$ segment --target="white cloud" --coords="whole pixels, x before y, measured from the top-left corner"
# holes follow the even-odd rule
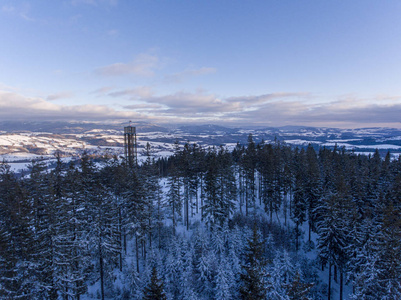
[[[219,98],[212,94],[206,94],[201,91],[196,93],[179,92],[169,95],[145,99],[141,99],[149,103],[156,103],[164,106],[165,108],[161,113],[172,115],[183,115],[191,116],[213,115],[225,113],[229,113],[234,111],[238,111],[242,108],[236,103],[230,103]]]
[[[112,76],[133,75],[142,76],[146,77],[150,77],[154,75],[154,70],[157,68],[159,60],[157,56],[152,55],[148,54],[140,54],[135,58],[133,62],[129,63],[116,63],[95,69],[95,73],[104,76]]]
[[[54,101],[56,100],[69,98],[73,97],[73,93],[71,92],[59,92],[61,93],[57,93],[49,95],[46,99],[49,101]]]
[[[26,97],[16,93],[0,91],[0,119],[5,120],[89,120],[125,119],[127,118],[145,119],[148,117],[132,111],[118,111],[107,106],[103,105],[77,105],[69,106],[56,104],[37,97]]]
[[[42,98],[34,97],[26,97],[14,91],[0,91],[0,120],[110,120],[125,119],[148,120],[159,122],[210,122],[231,125],[250,125],[271,126],[294,125],[324,126],[348,128],[352,127],[385,126],[400,127],[401,103],[392,101],[397,97],[386,97],[387,101],[374,101],[382,97],[363,99],[349,96],[330,102],[313,103],[309,100],[312,96],[306,93],[282,93],[221,99],[215,95],[201,91],[190,93],[182,91],[168,95],[154,96],[152,91],[147,87],[139,87],[135,89],[117,91],[115,96],[121,96],[135,98],[133,104],[122,107],[125,110],[116,110],[105,105],[60,105]],[[108,93],[110,88],[106,87],[94,92],[101,92]]]
[[[262,105],[269,102],[286,99],[288,100],[300,98],[304,99],[310,97],[310,93],[302,92],[293,93],[295,92],[277,92],[279,93],[274,93],[266,94],[255,96],[247,96],[235,97],[231,97],[226,100],[229,102],[236,102],[240,103],[244,106],[250,107],[253,106],[258,105]]]
[[[140,99],[148,104],[154,104],[160,106],[149,108],[148,112],[162,118],[171,118],[199,121],[203,118],[204,122],[209,121],[234,124],[281,126],[282,125],[302,125],[348,127],[375,126],[391,124],[395,127],[400,127],[401,104],[393,102],[394,97],[386,97],[392,100],[378,103],[375,99],[341,98],[337,101],[316,103],[316,97],[308,93],[275,93],[256,96],[233,97],[222,99],[212,94],[201,92],[193,93],[179,92],[174,94]],[[143,107],[144,112],[147,107]]]
[[[122,97],[129,96],[132,100],[135,99],[148,98],[152,96],[154,94],[151,87],[145,86],[140,86],[142,87],[138,87],[131,89],[129,89],[121,90],[109,93],[108,95],[114,97]]]
[[[90,93],[90,94],[94,94],[98,96],[103,96],[107,94],[115,88],[112,86],[104,86],[106,87],[102,87],[91,92]]]

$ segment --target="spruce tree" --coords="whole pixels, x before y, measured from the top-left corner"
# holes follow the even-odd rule
[[[286,289],[289,299],[294,300],[308,300],[312,299],[308,297],[310,290],[313,286],[313,284],[307,283],[303,283],[300,279],[300,275],[298,272],[295,277],[291,283],[286,285]]]
[[[11,170],[9,165],[4,162],[0,164],[0,299],[29,299],[35,296],[33,289],[34,283],[30,275],[32,270],[32,254],[33,236],[31,222],[32,217],[31,212],[31,206],[21,189],[20,184],[15,175]]]
[[[234,208],[236,197],[235,177],[234,177],[230,155],[222,146],[217,154],[216,148],[208,153],[206,163],[207,167],[205,175],[205,195],[206,197],[204,205],[202,208],[202,218],[212,227],[222,227],[225,221],[227,221]]]
[[[253,228],[252,237],[248,240],[248,244],[246,248],[246,253],[245,262],[242,266],[241,280],[242,284],[240,290],[240,295],[241,299],[252,300],[260,300],[265,299],[268,291],[265,281],[266,274],[264,269],[266,262],[263,256],[263,242],[261,239],[255,223]]]
[[[151,280],[148,286],[146,287],[145,288],[144,293],[143,300],[166,300],[167,298],[165,294],[162,280],[158,278],[157,270],[155,266],[152,269]]]
[[[57,299],[57,287],[54,276],[55,270],[54,258],[55,254],[54,240],[56,236],[55,226],[57,217],[56,210],[56,205],[54,195],[47,171],[47,165],[42,161],[32,161],[32,164],[27,167],[30,169],[30,177],[25,187],[33,209],[33,216],[32,220],[33,232],[33,266],[35,279],[37,283],[35,291],[37,297],[43,297],[49,299]]]

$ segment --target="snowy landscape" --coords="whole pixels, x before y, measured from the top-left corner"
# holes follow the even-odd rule
[[[302,128],[238,130],[211,126],[160,131],[138,132],[140,154],[138,167],[128,165],[124,156],[122,131],[89,128],[75,133],[65,133],[3,131],[0,136],[3,161],[0,167],[1,213],[3,224],[0,234],[3,252],[1,264],[0,295],[5,298],[38,299],[250,299],[357,299],[399,299],[399,292],[401,236],[398,206],[401,176],[397,145],[400,141],[397,130],[379,128],[348,131],[332,129]]]
[[[0,0],[0,300],[340,300],[401,300],[401,0],[310,1],[266,0],[241,1],[213,0],[73,0],[51,1]]]
[[[160,125],[145,123],[137,123],[139,160],[143,160],[143,154],[146,144],[150,143],[153,155],[158,158],[171,156],[174,151],[174,144],[177,140],[182,146],[185,142],[196,143],[205,148],[223,145],[232,151],[237,143],[245,144],[250,132],[257,143],[263,141],[267,143],[277,141],[293,146],[306,147],[310,144],[317,150],[324,147],[330,149],[336,147],[358,154],[372,155],[377,148],[383,158],[388,150],[393,158],[397,158],[401,153],[401,130],[392,128],[371,128],[351,129],[321,128],[288,126],[279,128],[264,128],[246,129],[209,125],[164,127]],[[8,162],[14,171],[22,171],[32,159],[43,159],[53,163],[55,153],[60,153],[64,159],[76,159],[84,152],[96,156],[122,156],[124,152],[123,148],[124,144],[123,127],[128,125],[120,123],[107,125],[96,123],[63,123],[43,122],[21,123],[3,122],[0,126],[0,159]]]

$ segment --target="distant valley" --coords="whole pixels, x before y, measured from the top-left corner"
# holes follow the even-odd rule
[[[149,142],[155,156],[167,156],[173,153],[174,144],[177,140],[181,145],[186,142],[199,144],[204,147],[209,147],[223,145],[232,149],[237,143],[246,144],[250,133],[256,142],[279,142],[301,147],[311,144],[317,149],[321,147],[332,148],[336,146],[345,150],[365,154],[373,153],[377,148],[383,156],[389,151],[395,157],[401,154],[401,130],[392,128],[373,128],[351,129],[321,128],[296,126],[255,128],[231,128],[214,125],[184,125],[168,126],[145,123],[132,123],[137,128],[138,138],[138,152],[141,157],[145,145]],[[64,157],[77,157],[85,151],[90,154],[97,156],[106,155],[123,155],[123,128],[128,125],[120,123],[116,124],[52,122],[2,122],[0,126],[0,159],[11,163],[26,162],[37,158],[52,159],[58,150]]]

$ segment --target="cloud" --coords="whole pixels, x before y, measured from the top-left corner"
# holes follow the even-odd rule
[[[251,106],[258,105],[277,100],[284,99],[298,98],[302,98],[311,97],[310,93],[302,92],[295,93],[293,92],[277,92],[279,93],[262,94],[264,95],[254,96],[253,96],[231,97],[226,100],[229,102],[233,102],[242,103],[243,106]]]
[[[15,7],[10,5],[6,5],[2,6],[2,11],[7,13],[11,13],[15,11]]]
[[[159,113],[174,115],[183,115],[190,116],[213,115],[232,112],[240,110],[242,108],[236,103],[230,103],[219,98],[211,94],[206,94],[202,91],[195,93],[179,92],[169,95],[144,99],[146,102],[160,104],[166,108]]]
[[[136,104],[124,106],[125,110],[126,109],[137,111],[142,111],[148,113],[154,112],[155,110],[159,110],[163,109],[163,106],[158,104],[146,104],[140,103],[142,104]]]
[[[314,96],[307,93],[277,93],[252,96],[221,98],[215,95],[204,91],[188,92],[182,91],[167,95],[155,96],[149,87],[137,87],[139,88],[116,91],[114,97],[129,97],[134,102],[130,105],[122,106],[122,110],[117,110],[105,105],[60,105],[47,99],[24,96],[13,90],[0,91],[0,120],[115,120],[124,119],[151,120],[157,122],[180,122],[217,123],[227,125],[249,125],[272,126],[295,125],[348,128],[378,126],[401,127],[401,102],[396,100],[401,98],[396,96],[380,96],[369,98],[360,98],[353,96],[342,96],[335,100],[330,102],[323,101],[317,102]],[[111,87],[105,87],[93,92],[109,93]]]
[[[29,15],[31,11],[31,6],[29,3],[25,2],[17,6],[7,5],[2,6],[2,12],[12,15],[18,16],[26,21],[27,21],[33,22],[37,20],[35,19],[30,16]]]
[[[16,93],[0,91],[0,119],[5,120],[98,120],[121,119],[133,118],[142,120],[147,119],[147,116],[131,111],[119,111],[104,105],[72,105],[74,106],[59,105],[45,100],[41,98],[27,97]]]
[[[150,98],[153,94],[152,88],[147,86],[140,86],[142,87],[138,87],[131,89],[129,89],[121,90],[109,93],[108,95],[114,97],[122,97],[129,96],[133,101],[133,99]]]
[[[150,77],[154,75],[154,69],[157,68],[159,60],[157,56],[146,54],[140,54],[135,58],[133,62],[129,63],[116,63],[99,68],[95,70],[96,74],[104,76],[113,76],[134,75],[146,77]]]
[[[58,93],[49,95],[46,99],[49,101],[53,101],[56,100],[69,98],[73,97],[73,93],[69,92],[62,92]]]
[[[386,97],[385,102],[382,96],[369,99],[361,99],[353,97],[348,97],[329,102],[325,101],[317,102],[316,96],[306,92],[296,93],[274,93],[254,96],[232,97],[222,99],[212,94],[208,94],[201,91],[195,93],[181,92],[168,95],[140,99],[147,105],[142,105],[141,110],[161,118],[175,118],[176,120],[216,122],[234,125],[237,124],[268,126],[297,125],[347,127],[386,126],[400,127],[401,103],[394,100],[398,97]],[[133,109],[138,109],[140,106],[129,106]]]
[[[372,104],[373,99],[343,99],[330,102],[312,103],[304,99],[285,101],[282,100],[266,103],[253,110],[245,110],[232,115],[239,123],[250,123],[262,125],[276,126],[287,125],[302,125],[350,128],[351,127],[382,126],[386,126],[401,127],[399,116],[401,112],[401,104]]]
[[[209,67],[204,67],[197,69],[193,69],[187,70],[169,75],[165,77],[165,81],[171,83],[178,83],[190,77],[215,73],[217,72],[217,69]]]
[[[102,87],[91,92],[90,93],[90,94],[94,94],[98,96],[103,96],[107,94],[115,88],[111,86],[105,86],[107,87]]]

